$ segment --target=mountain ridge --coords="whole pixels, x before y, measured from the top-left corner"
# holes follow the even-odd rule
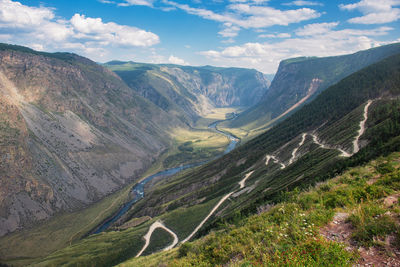
[[[192,125],[201,116],[208,114],[214,108],[234,106],[251,106],[258,102],[263,93],[268,90],[269,82],[265,75],[255,70],[239,68],[224,68],[208,66],[197,67],[168,64],[153,64],[129,62],[113,61],[110,65],[104,64],[116,73],[134,90],[167,112],[172,112],[180,115],[183,121]]]
[[[8,232],[44,219],[59,211],[81,208],[118,189],[149,166],[149,161],[153,161],[167,146],[167,138],[153,133],[161,133],[161,120],[170,122],[170,126],[182,125],[179,121],[160,110],[135,93],[122,82],[117,75],[87,59],[73,54],[49,54],[15,46],[2,45],[0,51],[0,92],[9,112],[3,113],[2,139],[3,143],[2,150],[3,157],[1,170],[6,176],[1,179],[7,186],[2,187],[1,205],[2,214],[1,223],[2,235]],[[20,152],[29,157],[30,164],[21,165],[19,175],[14,178],[9,176],[14,165],[18,166]],[[11,143],[7,136],[8,132],[24,133],[23,137]],[[12,126],[12,116],[19,118],[20,124]],[[113,179],[107,181],[102,178],[105,174]],[[94,155],[101,152],[105,156],[101,158]],[[144,114],[153,119],[150,124]],[[48,196],[41,200],[42,193]],[[113,130],[107,129],[112,125]]]
[[[303,104],[309,102],[317,95],[330,86],[347,76],[367,66],[392,55],[400,52],[400,43],[395,43],[366,50],[347,55],[327,57],[305,57],[283,60],[280,64],[277,72],[273,80],[269,89],[258,104],[246,111],[233,121],[225,125],[231,128],[258,128],[261,132],[281,118],[282,113],[286,115]],[[309,88],[314,88],[311,92]]]

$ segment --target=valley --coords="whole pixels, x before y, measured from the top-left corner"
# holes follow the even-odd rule
[[[258,220],[263,220],[274,229],[273,216],[282,207],[289,210],[294,195],[302,197],[322,183],[331,183],[329,179],[343,175],[364,164],[376,166],[385,162],[378,158],[389,155],[395,161],[400,148],[399,101],[399,45],[395,44],[340,57],[291,59],[283,61],[270,87],[265,75],[254,70],[236,68],[194,67],[164,64],[146,64],[131,62],[113,61],[100,65],[73,54],[52,54],[6,45],[1,46],[0,83],[4,112],[0,118],[2,150],[8,156],[2,158],[1,172],[7,174],[0,181],[6,185],[1,192],[2,206],[1,220],[14,223],[5,223],[0,241],[0,262],[11,265],[58,266],[66,265],[93,266],[155,266],[162,264],[177,266],[196,265],[196,250],[203,256],[197,260],[206,266],[259,261],[242,251],[231,254],[217,253],[218,246],[211,252],[205,252],[204,243],[229,237],[232,232],[248,227],[257,237],[266,234]],[[331,219],[333,210],[340,211],[340,206],[323,199],[324,208],[311,206]],[[321,241],[327,249],[335,250],[349,262],[356,259],[333,244]],[[322,227],[329,221],[320,221],[314,218],[308,220]],[[333,62],[340,70],[328,78]],[[302,245],[293,241],[289,247],[295,250]],[[269,260],[280,261],[267,252],[263,252]],[[234,237],[230,242],[238,247],[242,247]],[[362,62],[354,66],[347,66],[356,59]],[[23,166],[14,173],[10,171],[13,166]],[[307,230],[315,236],[318,228]],[[312,241],[302,234],[299,240]],[[355,207],[343,206],[348,213]],[[35,218],[25,219],[29,214],[37,214]],[[256,221],[254,229],[246,223]],[[53,71],[53,65],[63,71]],[[303,211],[308,214],[309,210],[302,206]],[[269,240],[280,243],[268,235]],[[285,216],[282,222],[290,223]],[[283,230],[284,235],[294,234]],[[64,76],[65,84],[59,82]]]

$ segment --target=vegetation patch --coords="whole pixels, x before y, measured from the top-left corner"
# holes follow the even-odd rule
[[[150,256],[150,259],[156,259],[157,264],[165,264],[169,266],[327,266],[353,266],[363,254],[358,252],[358,247],[373,247],[378,250],[382,248],[382,241],[391,236],[399,236],[399,223],[398,218],[400,210],[397,201],[388,202],[387,198],[394,195],[398,196],[400,189],[400,153],[394,153],[387,157],[377,159],[364,166],[352,168],[341,175],[302,192],[298,189],[281,193],[284,201],[266,209],[267,211],[246,218],[242,218],[234,224],[226,222],[216,230],[199,240],[181,245],[176,253],[170,252],[167,257],[162,260],[163,253]],[[358,245],[349,249],[348,244],[329,240],[320,235],[320,228],[330,223],[337,212],[351,214],[346,221],[351,224],[350,240]],[[124,263],[124,266],[142,266],[134,259]],[[395,239],[389,244],[393,247],[397,246],[399,238]]]

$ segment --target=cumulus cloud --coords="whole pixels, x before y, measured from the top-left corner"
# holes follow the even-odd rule
[[[228,37],[230,38],[235,37],[237,36],[239,31],[240,31],[240,28],[237,26],[232,25],[232,23],[225,23],[224,26],[225,28],[217,33],[224,37]]]
[[[139,5],[152,7],[153,5],[153,0],[126,0],[122,3],[117,4],[120,6],[128,6]]]
[[[53,19],[55,15],[51,9],[42,7],[38,8],[25,6],[18,2],[14,2],[10,0],[0,0],[0,23],[1,27],[19,28],[37,26],[50,20]]]
[[[163,2],[180,9],[190,14],[199,16],[205,19],[226,23],[230,23],[239,27],[246,28],[263,28],[275,25],[287,25],[319,17],[321,14],[314,10],[309,8],[304,8],[289,10],[280,10],[267,6],[253,5],[249,3],[238,3],[227,5],[228,12],[221,14],[213,12],[213,11],[201,8],[194,8],[185,4],[181,4],[168,0],[164,0]]]
[[[274,34],[261,34],[257,36],[260,38],[290,38],[291,36],[291,34],[287,33],[278,33]]]
[[[0,41],[25,45],[42,50],[61,50],[66,49],[87,55],[96,55],[97,57],[108,53],[107,49],[113,47],[147,47],[159,43],[159,37],[155,34],[144,30],[129,26],[122,25],[112,22],[103,22],[101,18],[90,18],[80,14],[76,14],[69,20],[56,18],[53,9],[45,7],[31,7],[9,0],[0,0],[0,26],[2,33],[0,36]]]
[[[241,29],[255,29],[265,28],[276,25],[281,25],[286,26],[290,24],[304,21],[320,17],[322,14],[311,8],[301,8],[286,10],[281,10],[265,5],[260,5],[263,3],[268,1],[246,0],[230,0],[231,4],[227,5],[226,11],[219,13],[206,9],[192,7],[186,4],[182,4],[168,0],[163,0],[164,4],[180,9],[189,14],[195,15],[205,19],[220,22],[222,23],[224,29],[218,33],[222,36],[231,39],[236,36]]]
[[[70,21],[76,33],[75,38],[84,39],[101,42],[105,45],[139,46],[150,46],[159,43],[159,37],[153,33],[149,32],[133,27],[121,25],[111,22],[107,23],[103,23],[101,18],[87,18],[83,15],[75,14]]]
[[[307,25],[296,30],[296,37],[286,39],[275,42],[267,42],[263,43],[255,42],[251,42],[241,45],[232,46],[219,50],[211,50],[199,52],[218,65],[227,66],[249,67],[257,69],[266,73],[274,73],[276,70],[280,61],[285,58],[301,56],[330,56],[350,53],[369,48],[378,46],[384,43],[372,39],[373,36],[387,35],[394,28],[386,27],[382,27],[370,30],[360,30],[352,29],[334,30],[338,23],[335,22],[331,23],[324,23]]]
[[[363,14],[363,16],[351,18],[349,21],[350,23],[367,24],[381,24],[388,23],[396,21],[400,19],[400,8],[394,7],[400,5],[400,0],[378,0],[380,1],[372,0],[360,0],[362,1],[352,4],[343,4],[339,5],[340,9],[344,10],[351,11],[357,10]]]
[[[187,63],[182,59],[178,57],[171,55],[170,56],[168,59],[168,62],[172,64],[181,65],[187,65]]]
[[[288,3],[284,3],[283,5],[292,6],[323,6],[323,4],[319,2],[310,1],[306,1],[298,0],[297,1],[293,1]]]
[[[333,22],[329,23],[318,23],[305,25],[305,26],[301,28],[296,30],[296,34],[300,36],[308,36],[320,34],[324,34],[331,30],[331,29],[336,27],[339,23],[340,22]]]

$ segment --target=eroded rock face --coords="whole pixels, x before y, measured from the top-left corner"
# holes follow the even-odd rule
[[[145,64],[130,62],[114,62],[105,63],[107,67],[113,70],[134,90],[165,111],[174,114],[184,122],[191,124],[197,120],[200,116],[210,113],[213,108],[218,107],[247,106],[251,106],[257,103],[268,89],[270,82],[265,75],[255,70],[236,68],[219,68],[207,66],[203,67],[197,67],[170,65],[165,65]]]
[[[267,90],[270,82],[268,80],[263,74],[255,70],[230,68],[225,69],[221,68],[216,68],[212,69],[208,68],[184,67],[163,67],[162,70],[167,73],[175,77],[176,80],[186,88],[197,95],[201,95],[205,96],[217,107],[240,106],[251,106],[256,104]]]
[[[117,75],[89,60],[72,54],[49,54],[11,49],[0,49],[0,236],[49,217],[62,210],[75,210],[94,202],[137,178],[166,147],[167,137],[166,131],[171,127],[178,126],[184,127],[181,122],[146,100],[128,87]]]

